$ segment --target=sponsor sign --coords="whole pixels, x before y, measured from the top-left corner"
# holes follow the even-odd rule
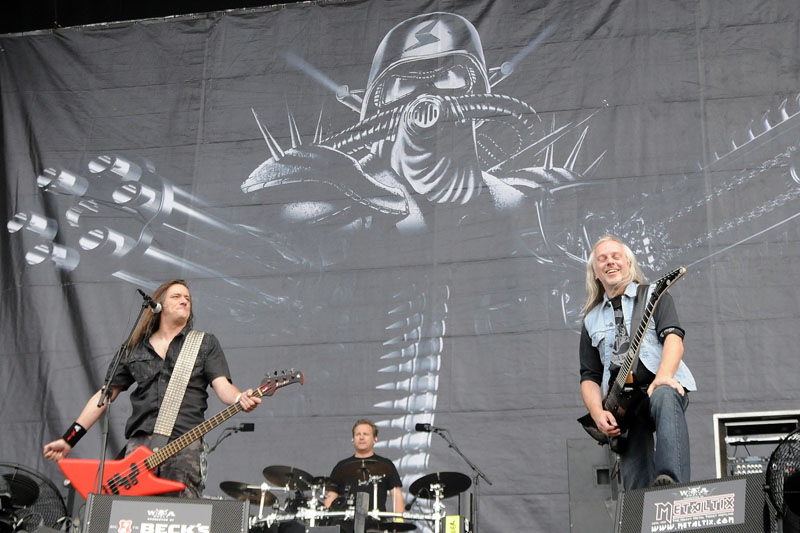
[[[113,500],[109,522],[109,533],[210,533],[211,529],[212,506],[203,503],[161,502],[133,499]]]
[[[647,492],[644,496],[641,533],[649,533],[687,531],[717,527],[723,528],[745,523],[746,479],[736,479],[727,481],[711,482],[662,490]]]

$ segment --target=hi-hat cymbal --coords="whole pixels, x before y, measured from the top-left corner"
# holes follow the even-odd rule
[[[383,522],[376,526],[369,526],[367,529],[367,533],[393,533],[411,531],[416,529],[416,524],[405,522]]]
[[[370,477],[377,476],[385,476],[391,473],[392,469],[390,465],[384,462],[369,458],[363,459],[354,458],[354,459],[341,465],[336,468],[335,477],[346,484],[352,484],[369,481]]]
[[[285,487],[291,490],[296,490],[305,491],[309,490],[309,484],[313,477],[307,472],[290,466],[275,465],[266,467],[263,471],[263,476],[271,483],[280,487]]]
[[[230,496],[241,501],[249,501],[257,505],[261,504],[262,491],[260,486],[256,485],[250,485],[243,483],[232,481],[225,481],[220,483],[221,490]],[[268,491],[263,491],[264,497],[264,506],[272,506],[277,500],[275,495]]]
[[[436,492],[431,486],[439,484],[442,488],[442,498],[448,498],[456,495],[468,489],[471,484],[471,480],[466,475],[456,472],[439,472],[424,476],[411,484],[409,491],[412,495],[426,499],[434,499],[436,496]]]

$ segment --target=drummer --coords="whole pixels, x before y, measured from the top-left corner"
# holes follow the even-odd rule
[[[323,504],[329,509],[336,499],[346,494],[354,496],[358,492],[369,493],[369,510],[387,511],[387,491],[391,494],[393,512],[400,513],[404,512],[404,501],[402,491],[402,483],[398,472],[392,461],[374,453],[374,447],[377,441],[378,427],[368,419],[359,419],[352,428],[352,441],[355,451],[354,455],[338,462],[330,474],[332,485]],[[374,483],[377,483],[377,503],[373,499]]]

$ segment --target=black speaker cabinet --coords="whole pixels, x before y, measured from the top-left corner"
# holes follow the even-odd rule
[[[663,487],[634,490],[620,494],[618,501],[615,533],[644,533],[680,531],[719,533],[763,533],[770,527],[764,525],[766,496],[764,490],[765,476],[761,473],[671,485]]]
[[[87,499],[81,530],[81,533],[162,533],[188,531],[195,533],[246,533],[248,529],[248,503],[244,501],[191,499],[160,497],[134,497],[90,494]]]
[[[617,494],[616,479],[612,474],[613,459],[607,446],[599,446],[596,441],[588,437],[567,440],[570,533],[595,533],[612,531],[614,526],[614,514],[617,504]]]

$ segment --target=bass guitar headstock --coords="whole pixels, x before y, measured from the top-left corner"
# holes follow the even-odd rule
[[[276,390],[294,383],[304,384],[304,377],[303,373],[294,369],[287,369],[266,374],[261,384],[256,391],[261,396],[272,396]]]

